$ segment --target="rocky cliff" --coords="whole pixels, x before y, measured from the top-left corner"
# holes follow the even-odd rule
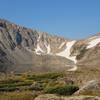
[[[18,72],[33,71],[37,72],[48,71],[57,71],[68,70],[72,67],[71,66],[78,64],[79,65],[84,65],[82,64],[89,65],[93,65],[100,67],[100,60],[99,62],[100,56],[100,34],[97,34],[86,39],[80,40],[73,40],[62,38],[63,37],[54,36],[44,32],[39,32],[35,30],[30,29],[25,27],[21,27],[21,26],[15,24],[3,19],[0,19],[0,71],[7,72],[12,72],[10,71]],[[22,38],[22,41],[19,45],[16,40],[16,34],[18,33],[20,34]]]

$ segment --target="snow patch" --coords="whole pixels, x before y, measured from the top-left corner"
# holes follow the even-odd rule
[[[45,52],[40,48],[39,44],[37,44],[37,48],[35,50],[36,54],[41,55],[41,51],[43,53]]]
[[[74,67],[68,70],[69,71],[75,71],[79,68],[76,66],[77,65],[73,66]]]
[[[33,51],[28,47],[25,47],[27,51],[31,52],[31,53],[35,52]]]
[[[65,43],[64,41],[62,44],[61,42],[61,46],[60,44],[59,49],[61,49]]]
[[[71,49],[73,45],[74,45],[76,41],[70,41],[72,42],[68,42],[66,45],[66,49],[63,51],[59,53],[56,53],[56,55],[64,57],[73,61],[74,61],[75,65],[77,63],[76,56],[70,56],[71,52]]]
[[[91,48],[95,46],[99,43],[100,43],[100,38],[96,38],[98,39],[95,39],[89,42],[87,48],[87,49]]]
[[[50,44],[47,45],[46,43],[44,44],[47,50],[47,54],[50,54],[51,51]]]
[[[47,54],[50,54],[51,49],[49,44],[47,47]]]

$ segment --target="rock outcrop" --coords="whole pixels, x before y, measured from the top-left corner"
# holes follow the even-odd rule
[[[95,95],[100,96],[100,80],[92,80],[88,82],[79,89],[80,90],[76,92],[76,94],[85,95]]]
[[[40,95],[34,99],[37,100],[100,100],[100,97],[94,96],[76,96],[68,97],[64,96],[63,98],[63,96],[59,96],[52,94],[46,94],[44,95]]]

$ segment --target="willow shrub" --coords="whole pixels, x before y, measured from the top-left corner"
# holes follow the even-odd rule
[[[79,89],[79,87],[74,85],[65,85],[61,86],[57,86],[51,87],[46,87],[44,90],[45,93],[55,94],[64,95],[71,95]]]

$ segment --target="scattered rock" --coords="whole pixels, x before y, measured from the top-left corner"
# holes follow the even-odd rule
[[[88,82],[83,86],[83,87],[79,89],[80,90],[76,92],[76,94],[89,95],[95,95],[100,96],[100,80],[92,80]]]
[[[39,96],[34,99],[36,100],[61,100],[61,98],[55,95],[51,94],[46,94],[44,95],[39,95]]]
[[[94,96],[74,96],[70,97],[64,96],[66,97],[60,96],[59,96],[52,94],[45,94],[44,95],[40,95],[34,99],[37,100],[100,100],[100,97]]]

